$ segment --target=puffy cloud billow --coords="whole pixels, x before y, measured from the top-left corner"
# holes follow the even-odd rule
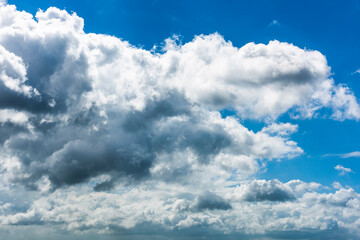
[[[37,12],[35,18],[29,13],[17,11],[15,6],[0,2],[0,180],[0,222],[3,228],[10,225],[24,225],[53,224],[68,230],[86,231],[93,228],[102,232],[138,229],[149,231],[154,227],[170,232],[199,227],[228,234],[276,234],[282,231],[347,231],[355,235],[359,233],[359,195],[351,189],[341,189],[334,193],[318,193],[319,184],[294,180],[284,184],[278,181],[250,180],[268,161],[294,158],[304,152],[289,136],[298,130],[298,125],[277,122],[279,115],[288,114],[295,118],[312,118],[325,112],[335,120],[360,119],[360,108],[355,96],[346,85],[336,85],[325,57],[319,51],[305,50],[288,43],[272,41],[267,44],[250,43],[238,49],[218,34],[202,35],[185,44],[178,44],[175,39],[166,39],[162,50],[156,53],[135,47],[118,38],[99,34],[88,34],[83,31],[84,21],[75,14],[54,8]],[[254,119],[265,122],[267,126],[257,133],[248,129],[239,120]],[[237,115],[224,117],[219,113],[226,108]],[[10,200],[25,198],[26,202]]]

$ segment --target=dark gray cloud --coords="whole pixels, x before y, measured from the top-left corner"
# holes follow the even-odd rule
[[[112,180],[106,180],[102,182],[96,184],[93,189],[96,191],[105,191],[112,190],[114,188],[115,184],[114,180],[110,179]]]
[[[22,32],[10,33],[12,32],[2,32],[1,44],[6,50],[20,57],[23,65],[26,66],[26,85],[30,86],[38,92],[39,96],[32,98],[27,97],[20,94],[8,91],[1,85],[0,90],[1,95],[0,102],[0,107],[20,109],[33,112],[48,112],[65,111],[65,108],[73,106],[76,101],[78,101],[81,95],[91,90],[91,85],[90,78],[88,74],[88,59],[84,52],[80,51],[76,57],[68,52],[75,48],[79,48],[79,42],[71,32],[65,33],[60,31],[49,32],[42,36],[32,35],[25,38],[26,33]],[[54,106],[50,106],[53,100]]]
[[[4,123],[0,123],[0,144],[3,144],[8,138],[21,132],[28,132],[28,129],[24,126],[18,125],[10,122],[6,122]]]
[[[43,94],[43,97],[35,97],[31,98],[20,93],[12,90],[4,86],[3,82],[1,80],[0,82],[0,108],[5,109],[11,108],[12,109],[23,110],[35,113],[40,113],[38,114],[55,111],[54,110],[49,104],[49,99],[52,99]]]
[[[150,101],[142,111],[137,111],[135,110],[128,113],[124,120],[123,127],[125,131],[131,131],[136,132],[138,131],[151,129],[154,124],[154,122],[170,117],[182,115],[191,115],[191,106],[189,102],[185,99],[183,95],[177,91],[172,91],[174,92],[170,92],[166,98],[153,101]]]
[[[198,211],[209,210],[228,210],[232,208],[229,202],[225,200],[221,197],[212,192],[208,191],[206,191],[197,197],[194,205],[193,208]]]
[[[250,202],[273,201],[280,201],[280,202],[293,200],[296,198],[293,194],[291,189],[287,187],[277,180],[263,181],[265,180],[254,180],[247,184],[240,186],[239,191],[242,200]]]
[[[108,173],[116,179],[129,177],[135,179],[148,178],[149,170],[157,154],[175,152],[190,148],[197,154],[199,162],[204,164],[210,162],[209,158],[230,145],[231,141],[227,133],[222,128],[203,128],[199,115],[191,110],[191,106],[185,99],[183,95],[177,92],[171,92],[163,99],[151,101],[142,111],[131,111],[122,116],[117,113],[109,114],[107,119],[101,116],[101,108],[95,106],[72,113],[70,118],[66,122],[60,121],[40,123],[41,115],[36,115],[30,120],[41,137],[37,138],[24,138],[15,136],[7,143],[7,150],[18,156],[20,160],[26,167],[24,174],[16,177],[16,182],[22,182],[31,189],[34,189],[35,183],[43,176],[48,176],[55,189],[61,186],[77,184],[104,173]],[[177,116],[185,116],[189,119],[179,124],[166,124],[167,120]],[[186,175],[189,170],[185,168],[183,173],[176,170],[166,177],[176,180],[176,176]],[[89,130],[95,125],[99,128],[95,131]],[[157,128],[162,122],[162,129]],[[97,189],[101,189],[100,184]],[[107,123],[103,123],[106,119]]]

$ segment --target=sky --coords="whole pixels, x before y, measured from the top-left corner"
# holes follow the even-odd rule
[[[360,1],[216,1],[113,0],[97,1],[42,0],[0,1],[0,239],[130,239],[358,239],[360,235],[360,62]]]

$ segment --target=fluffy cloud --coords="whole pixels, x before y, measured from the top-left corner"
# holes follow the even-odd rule
[[[258,168],[256,160],[291,158],[303,152],[295,143],[281,134],[275,135],[266,131],[255,133],[245,128],[233,117],[222,118],[218,110],[227,107],[237,109],[240,117],[274,117],[301,102],[294,102],[285,107],[276,107],[280,102],[275,101],[270,114],[247,100],[262,103],[261,88],[266,85],[268,90],[275,93],[278,85],[307,85],[326,80],[328,68],[324,57],[319,52],[308,52],[286,43],[273,42],[268,45],[251,44],[239,49],[227,42],[218,34],[197,37],[190,43],[179,46],[168,40],[163,54],[155,54],[134,47],[116,38],[104,35],[86,34],[82,31],[84,21],[74,13],[70,15],[65,11],[54,8],[37,12],[35,21],[29,13],[15,11],[15,6],[7,5],[1,8],[1,22],[0,39],[3,74],[3,94],[0,104],[5,111],[28,115],[29,126],[21,132],[15,131],[4,139],[3,158],[15,158],[21,166],[11,175],[16,177],[11,181],[23,183],[30,189],[36,189],[38,180],[45,177],[51,182],[53,189],[86,181],[92,177],[107,174],[112,178],[96,186],[97,190],[121,180],[137,181],[151,177],[164,180],[188,181],[187,175],[193,176],[204,175],[209,172],[224,180],[234,174],[239,177],[255,173]],[[294,65],[283,56],[278,64],[274,64],[275,53],[296,59],[300,62]],[[253,92],[253,97],[242,96],[245,88]],[[256,69],[257,61],[263,61],[264,69]],[[251,104],[255,106],[253,110],[247,109]],[[232,95],[228,100],[219,98]],[[239,92],[235,96],[230,90]]]
[[[346,168],[341,165],[338,165],[333,168],[338,171],[339,171],[339,175],[345,175],[345,174],[353,172],[350,168]]]
[[[267,133],[271,135],[288,136],[292,134],[293,133],[297,132],[298,128],[298,125],[294,125],[289,123],[272,123],[272,124],[268,126],[263,128],[261,131]]]
[[[194,205],[194,209],[202,211],[207,209],[212,210],[216,209],[225,210],[231,209],[231,205],[222,198],[219,196],[211,192],[207,191],[198,196]]]
[[[339,120],[360,118],[360,110],[356,98],[346,86],[335,84],[324,56],[317,51],[305,50],[288,43],[272,41],[267,44],[250,43],[238,49],[218,34],[202,35],[183,45],[179,44],[173,39],[167,39],[160,54],[135,47],[117,38],[104,35],[83,33],[84,20],[74,14],[55,8],[37,12],[35,20],[31,14],[17,11],[15,6],[2,4],[0,10],[0,160],[1,180],[0,191],[9,193],[0,198],[0,220],[3,225],[18,225],[52,223],[61,225],[70,230],[98,229],[102,231],[109,229],[128,229],[148,224],[170,230],[203,226],[222,232],[261,233],[271,231],[311,229],[324,230],[338,225],[345,229],[356,229],[358,223],[349,224],[352,216],[338,217],[344,209],[332,208],[330,213],[323,213],[322,199],[333,197],[313,192],[320,184],[295,181],[284,183],[277,181],[247,180],[261,169],[266,161],[294,158],[304,152],[289,136],[297,131],[298,125],[276,122],[278,116],[290,112],[294,118],[312,118],[323,108],[333,109],[332,118]],[[256,119],[268,123],[261,131],[253,132],[239,123],[244,119]],[[353,191],[341,189],[333,195],[350,195],[346,204],[354,208],[359,196]],[[11,194],[19,194],[24,189],[28,203],[15,202],[10,205]],[[236,116],[223,117],[219,112],[224,109],[236,111]],[[315,223],[314,213],[304,207],[308,207],[320,215]],[[276,212],[272,215],[265,210],[272,206]],[[244,182],[233,189],[229,187],[240,182]]]
[[[287,201],[292,200],[295,198],[292,194],[290,188],[285,186],[278,181],[274,180],[268,182],[264,180],[255,180],[248,184],[244,184],[240,186],[235,189],[235,198],[244,201],[254,202],[265,201]]]
[[[289,238],[296,236],[296,232],[301,231],[312,233],[317,231],[325,233],[329,232],[335,235],[347,230],[347,236],[358,234],[360,213],[359,208],[360,196],[352,189],[340,189],[333,193],[318,193],[314,191],[320,184],[306,183],[296,180],[286,183],[282,183],[276,180],[269,181],[259,180],[254,180],[234,188],[227,188],[224,193],[202,192],[194,188],[194,193],[186,192],[190,190],[181,185],[171,184],[161,184],[156,186],[149,182],[136,188],[118,188],[118,192],[89,192],[91,188],[84,186],[80,188],[71,187],[67,190],[58,190],[48,196],[38,198],[25,212],[3,215],[0,219],[3,224],[47,224],[52,223],[67,229],[67,231],[97,229],[101,231],[116,231],[123,232],[135,228],[140,228],[144,231],[151,229],[160,229],[164,232],[181,231],[194,231],[192,227],[200,227],[212,231],[222,232],[229,236],[239,234],[266,234],[275,236],[281,232],[286,233]],[[246,198],[238,198],[238,196],[247,196],[253,189],[256,196],[263,196],[258,203]],[[5,212],[9,206],[3,206]]]
[[[332,84],[328,78],[330,70],[323,55],[315,51],[305,51],[290,44],[273,41],[266,45],[250,43],[240,48],[233,47],[230,42],[226,42],[220,35],[215,34],[208,36],[199,36],[190,43],[168,49],[163,58],[170,58],[173,64],[168,68],[177,70],[168,78],[174,82],[173,78],[179,79],[177,85],[184,89],[187,96],[194,101],[220,110],[225,107],[234,108],[240,116],[248,118],[276,117],[293,107],[306,105],[316,101],[326,102],[327,94]],[[309,106],[305,109],[309,109],[315,106]]]

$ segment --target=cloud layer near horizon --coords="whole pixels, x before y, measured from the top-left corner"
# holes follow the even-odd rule
[[[354,220],[360,213],[358,207],[359,195],[351,189],[341,189],[333,194],[322,194],[315,192],[321,185],[293,180],[287,183],[277,181],[247,180],[262,168],[265,162],[275,159],[289,159],[300,155],[304,152],[289,136],[297,130],[297,125],[276,122],[279,116],[290,113],[293,118],[314,118],[323,108],[331,111],[329,117],[337,120],[360,119],[360,109],[356,98],[347,86],[335,84],[325,57],[320,52],[301,49],[291,44],[274,41],[264,44],[249,43],[239,49],[218,34],[197,36],[190,43],[180,44],[174,39],[167,39],[160,53],[154,53],[131,45],[115,37],[98,34],[86,34],[83,30],[84,20],[78,16],[56,8],[38,12],[34,19],[31,14],[17,11],[14,6],[4,4],[0,8],[0,151],[1,189],[0,222],[4,225],[60,223],[69,230],[135,228],[142,224],[160,226],[168,230],[203,226],[218,231],[250,234],[277,231],[326,230],[338,228],[359,231],[359,222]],[[261,131],[253,132],[242,125],[238,119],[255,119],[268,123]],[[24,188],[27,192],[23,194],[29,199],[27,203],[9,201]],[[221,117],[220,111],[226,109],[236,112],[236,116]],[[329,212],[325,211],[327,201],[331,202]],[[267,216],[267,208],[272,208],[274,212]],[[240,182],[237,188],[226,187]],[[249,217],[258,219],[248,224]]]

